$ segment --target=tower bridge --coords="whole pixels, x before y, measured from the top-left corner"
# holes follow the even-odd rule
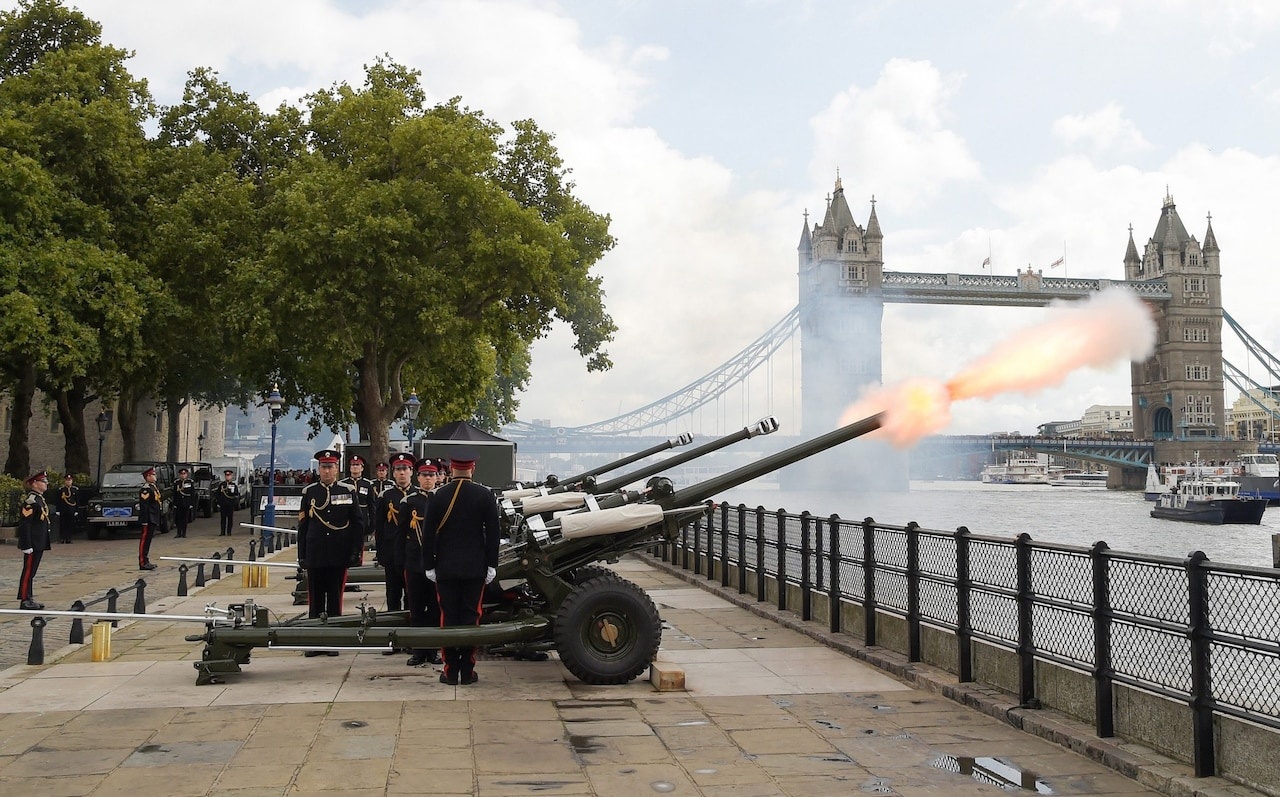
[[[1209,218],[1202,244],[1187,232],[1171,196],[1166,195],[1153,233],[1139,252],[1130,226],[1122,279],[1056,278],[1028,269],[1013,275],[897,272],[884,270],[883,237],[873,197],[866,226],[855,222],[838,177],[821,223],[810,225],[807,211],[798,247],[799,301],[795,308],[739,353],[695,381],[643,407],[605,420],[574,428],[511,424],[503,433],[519,443],[521,452],[628,452],[647,447],[657,430],[718,400],[767,363],[797,334],[800,342],[802,438],[812,438],[836,426],[846,399],[882,382],[882,318],[886,303],[1040,307],[1056,300],[1075,300],[1115,286],[1133,291],[1150,306],[1158,329],[1156,349],[1151,358],[1131,366],[1134,441],[1018,438],[1022,450],[1052,451],[1130,471],[1129,482],[1138,482],[1146,463],[1229,458],[1251,444],[1226,437],[1223,373],[1240,389],[1243,372],[1223,360],[1220,250]],[[1280,363],[1226,315],[1234,331],[1280,385]],[[1016,448],[1013,439],[958,436],[954,446],[978,442],[992,450]]]

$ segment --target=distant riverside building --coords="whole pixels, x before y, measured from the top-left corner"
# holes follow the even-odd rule
[[[1079,435],[1083,438],[1117,436],[1133,436],[1133,418],[1131,405],[1091,405],[1085,412],[1080,420]]]
[[[1077,420],[1053,421],[1038,425],[1038,431],[1040,436],[1049,437],[1081,437],[1081,422],[1078,418]]]
[[[1272,413],[1280,412],[1280,403],[1277,399],[1277,393],[1280,393],[1280,385],[1266,389],[1258,388],[1251,389],[1237,397],[1230,410],[1231,416],[1231,427],[1235,439],[1255,441],[1275,441],[1280,428]]]

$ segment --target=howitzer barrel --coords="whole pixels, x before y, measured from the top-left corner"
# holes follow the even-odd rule
[[[734,487],[873,431],[881,427],[884,416],[882,412],[844,426],[811,440],[806,441],[747,465],[721,475],[676,491],[662,504],[672,506],[685,506],[704,501],[727,489]]]
[[[680,453],[667,459],[632,472],[598,484],[595,489],[597,494],[613,492],[629,484],[680,464],[727,447],[733,444],[753,437],[770,434],[779,428],[776,418],[769,416],[751,425],[733,433]]]
[[[662,443],[628,456],[573,476],[560,479],[561,485],[571,485],[598,474],[619,468],[653,455],[665,450],[686,445],[692,442],[692,436],[688,433],[683,433],[679,437],[670,439]]]

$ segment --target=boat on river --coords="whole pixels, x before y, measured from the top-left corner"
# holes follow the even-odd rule
[[[1032,457],[1011,458],[1001,465],[986,465],[981,472],[980,476],[982,483],[995,484],[1048,484],[1050,480],[1050,466],[1038,458]]]
[[[1192,478],[1177,483],[1166,492],[1159,495],[1150,514],[1155,518],[1220,525],[1225,524],[1260,524],[1268,502],[1263,498],[1241,496],[1239,482],[1226,479],[1200,479]]]
[[[1188,480],[1199,479],[1227,479],[1239,483],[1241,496],[1266,499],[1272,505],[1280,504],[1280,462],[1275,454],[1240,454],[1234,459],[1223,462],[1192,462],[1148,467],[1148,471],[1144,497],[1152,502],[1176,485]]]
[[[1093,489],[1106,489],[1108,480],[1108,473],[1104,471],[1094,472],[1065,472],[1055,475],[1049,480],[1049,484],[1053,486],[1088,488]]]

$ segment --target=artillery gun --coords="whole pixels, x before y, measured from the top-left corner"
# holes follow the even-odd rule
[[[688,433],[683,433],[677,437],[638,452],[572,476],[561,478],[550,474],[541,482],[528,485],[518,484],[512,489],[501,491],[501,497],[510,500],[518,500],[527,496],[545,494],[553,490],[567,491],[594,485],[594,477],[602,473],[619,468],[669,449],[686,445],[692,442],[692,436]]]
[[[599,510],[564,513],[549,521],[522,522],[502,551],[496,584],[516,584],[487,592],[483,623],[477,627],[411,628],[406,612],[379,612],[364,606],[359,614],[269,623],[265,608],[239,618],[232,627],[210,623],[203,634],[188,636],[188,641],[205,642],[201,661],[195,663],[198,684],[214,683],[248,663],[253,649],[365,651],[526,643],[553,648],[566,668],[584,682],[592,684],[623,684],[642,674],[657,653],[661,638],[661,622],[655,605],[641,587],[596,564],[678,537],[681,528],[706,511],[705,503],[718,493],[878,429],[883,415],[874,415],[708,480],[677,490],[668,479],[653,479],[643,494],[615,494],[601,498]]]

